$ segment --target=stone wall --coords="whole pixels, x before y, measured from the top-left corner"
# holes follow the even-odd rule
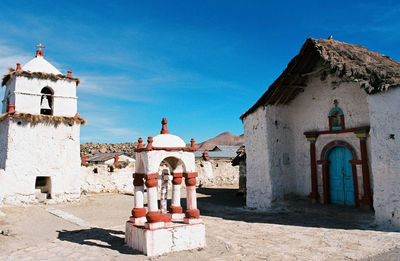
[[[81,191],[92,192],[90,193],[108,192],[131,193],[133,192],[133,180],[132,175],[135,171],[135,163],[130,163],[129,165],[123,168],[115,168],[110,172],[110,165],[103,164],[99,164],[81,167]],[[221,186],[233,186],[238,187],[239,177],[239,166],[232,166],[230,160],[212,160],[208,161],[200,160],[196,160],[195,168],[199,175],[197,179],[197,185],[210,187]]]
[[[126,143],[85,143],[80,145],[81,152],[81,156],[85,155],[87,158],[99,153],[112,153],[121,152],[128,156],[133,157],[135,156],[134,148],[136,148],[137,144],[136,142],[128,142]]]
[[[123,168],[113,168],[112,172],[109,166],[113,165],[100,164],[88,166],[81,166],[81,178],[82,182],[81,187],[81,191],[92,192],[92,193],[107,192],[133,193],[133,181],[132,174],[134,173],[135,167],[134,162]]]
[[[211,187],[216,186],[233,186],[238,187],[239,181],[239,166],[232,166],[230,159],[220,159],[205,161],[201,159],[196,159],[196,170],[198,173],[197,184],[203,186]]]

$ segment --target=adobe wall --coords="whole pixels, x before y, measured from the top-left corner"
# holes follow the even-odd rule
[[[369,158],[370,158],[373,180],[373,198],[376,220],[380,223],[395,228],[400,229],[400,139],[400,87],[384,92],[368,96],[367,100],[370,107],[370,118],[371,124],[370,139],[372,151]]]
[[[280,199],[289,194],[306,196],[311,192],[310,167],[310,143],[304,135],[305,131],[329,130],[328,113],[334,106],[333,100],[338,100],[338,105],[344,112],[346,128],[369,125],[369,114],[366,93],[355,83],[346,83],[336,82],[335,78],[328,78],[322,82],[319,77],[312,77],[299,95],[287,105],[261,107],[244,119],[245,139],[247,158],[247,203],[249,207],[268,208],[274,200]],[[342,138],[350,141],[357,150],[359,141],[352,133],[350,137],[338,137],[320,136],[316,142],[317,158],[319,160],[319,153],[329,141]]]
[[[197,159],[195,163],[195,168],[198,173],[197,184],[199,185],[212,187],[215,186],[231,186],[238,187],[239,183],[239,166],[232,166],[230,159],[212,159],[209,161],[205,161],[201,159]]]
[[[82,184],[81,189],[82,191],[98,193],[101,192],[110,192],[129,193],[133,193],[133,179],[132,175],[135,171],[135,165],[136,164],[132,163],[124,168],[115,168],[111,171],[108,165],[104,164],[98,164],[90,166],[81,166],[81,174]]]
[[[53,111],[53,116],[65,116],[74,117],[77,111],[76,83],[73,81],[61,79],[54,81],[47,79],[28,78],[21,76],[17,76],[15,80],[15,103],[16,111],[23,113],[40,114],[41,94],[42,88],[49,87],[54,91],[53,100],[54,98]],[[13,89],[14,80],[9,83],[11,89]],[[8,91],[8,86],[6,92]]]
[[[80,125],[69,126],[66,124],[61,124],[57,126],[40,123],[36,125],[32,125],[29,123],[23,123],[19,124],[15,121],[9,121],[9,125],[8,137],[8,147],[3,149],[2,153],[8,152],[5,167],[5,172],[1,174],[0,191],[3,191],[3,203],[14,204],[36,202],[35,195],[35,185],[36,177],[51,177],[51,196],[54,202],[60,201],[78,199],[80,195],[80,168],[79,145],[79,135]]]
[[[284,180],[283,169],[287,167],[282,166],[280,157],[273,156],[280,154],[286,150],[281,147],[285,146],[288,140],[286,135],[287,131],[283,132],[276,126],[282,126],[282,122],[283,118],[280,113],[280,109],[273,106],[261,107],[244,119],[244,132],[246,148],[246,161],[247,191],[246,204],[250,207],[265,209],[271,206],[272,201],[283,197],[285,184]],[[278,124],[275,123],[279,120]]]

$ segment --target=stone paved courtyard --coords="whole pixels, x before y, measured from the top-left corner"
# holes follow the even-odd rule
[[[124,246],[124,223],[129,217],[133,202],[133,195],[111,194],[95,194],[86,196],[79,202],[59,204],[43,204],[24,207],[0,207],[0,260],[353,260],[400,260],[400,232],[386,232],[374,224],[373,213],[369,211],[350,208],[312,204],[303,200],[289,201],[276,205],[272,211],[264,212],[243,208],[245,202],[243,198],[235,196],[236,190],[231,188],[199,188],[198,193],[198,205],[206,225],[207,241],[207,248],[178,252],[152,258],[147,257]]]

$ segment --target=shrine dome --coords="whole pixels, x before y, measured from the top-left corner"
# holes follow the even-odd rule
[[[161,134],[158,135],[153,138],[153,143],[151,144],[155,147],[186,147],[186,143],[179,137],[175,135],[169,134],[169,132],[167,128],[167,122],[166,118],[163,118],[162,123],[162,127]]]
[[[22,67],[22,70],[26,71],[35,72],[39,72],[55,74],[61,74],[61,72],[55,67],[51,64],[45,59],[44,60],[43,50],[40,48],[45,46],[38,45],[39,49],[39,50],[36,51],[36,57],[31,60]]]
[[[155,147],[186,147],[186,143],[179,137],[175,135],[167,134],[159,134],[153,138],[153,143],[151,144]]]

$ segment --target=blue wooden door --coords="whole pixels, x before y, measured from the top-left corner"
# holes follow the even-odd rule
[[[354,188],[352,170],[351,163],[348,161],[352,159],[352,153],[345,147],[340,146],[334,148],[329,152],[328,159],[330,162],[329,172],[330,186],[330,195],[331,203],[338,204],[353,206],[355,205],[354,192]]]

